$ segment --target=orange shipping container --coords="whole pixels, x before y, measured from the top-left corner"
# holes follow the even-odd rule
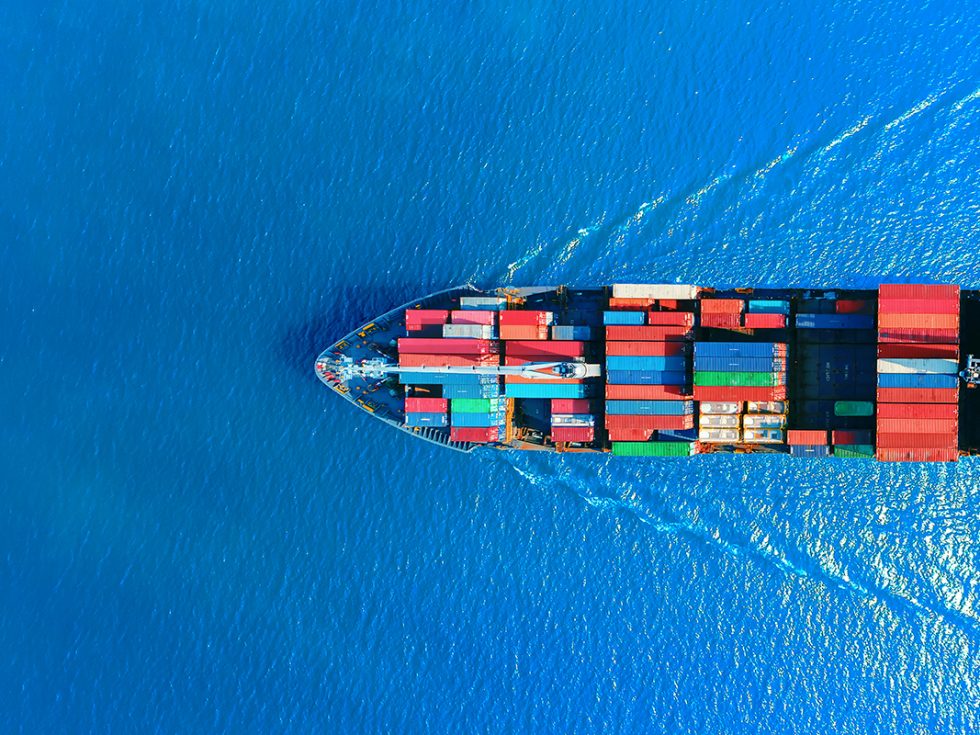
[[[524,325],[503,325],[499,327],[500,340],[547,340],[549,335],[548,326],[543,327]]]
[[[741,314],[744,308],[745,301],[739,299],[701,299],[701,314]]]
[[[959,327],[959,314],[893,314],[879,313],[878,318],[879,329],[894,328],[954,329]]]

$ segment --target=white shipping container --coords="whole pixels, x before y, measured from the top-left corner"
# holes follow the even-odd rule
[[[566,426],[591,427],[595,425],[595,417],[591,415],[579,414],[581,415],[571,414],[553,414],[551,418],[551,424],[554,426]]]
[[[676,284],[613,284],[613,298],[663,299],[675,300],[688,300],[696,298],[699,290],[697,286]]]
[[[446,338],[462,338],[491,339],[494,335],[494,328],[489,325],[449,324],[443,325],[442,336]]]
[[[699,418],[699,428],[738,428],[740,423],[740,415],[701,415]]]
[[[741,412],[741,402],[700,402],[700,414],[737,414]]]
[[[780,444],[785,442],[783,431],[778,429],[746,429],[744,432],[744,443],[755,443]]]
[[[739,443],[741,434],[739,430],[731,429],[699,429],[699,441],[706,443]]]
[[[474,307],[478,308],[495,307],[500,306],[506,303],[506,298],[498,296],[460,296],[460,303],[461,307]]]
[[[784,401],[762,402],[754,402],[750,401],[747,405],[747,411],[750,413],[762,413],[785,414],[787,403]]]
[[[784,428],[786,424],[787,418],[785,414],[746,414],[743,418],[743,424],[746,429],[750,428],[761,429],[765,428],[774,429]]]
[[[952,359],[929,358],[882,358],[877,360],[877,372],[892,374],[956,374],[959,370],[958,360]]]

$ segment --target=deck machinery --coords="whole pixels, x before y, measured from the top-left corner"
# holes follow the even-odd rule
[[[484,447],[506,450],[604,452],[628,456],[684,456],[713,453],[778,453],[801,457],[875,458],[884,461],[954,461],[980,451],[980,291],[939,284],[888,284],[866,289],[711,288],[676,284],[619,284],[600,288],[537,287],[481,290],[469,285],[439,292],[400,306],[352,331],[316,357],[315,374],[333,391],[379,419],[418,438],[466,453]]]

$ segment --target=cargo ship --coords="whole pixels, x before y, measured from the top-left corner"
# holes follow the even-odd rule
[[[803,458],[876,459],[880,461],[953,462],[980,451],[980,292],[945,284],[885,284],[869,289],[713,288],[679,284],[618,284],[597,288],[541,287],[482,290],[469,285],[442,291],[400,306],[352,331],[320,354],[314,363],[318,378],[341,397],[388,424],[419,439],[465,453],[480,449],[568,452],[602,452],[620,456],[684,457],[717,453],[768,453]]]

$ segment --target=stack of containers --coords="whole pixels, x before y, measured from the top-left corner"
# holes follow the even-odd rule
[[[427,331],[434,327],[438,330],[449,320],[449,310],[421,309],[407,309],[405,312],[405,320],[406,332],[410,334]],[[440,333],[436,330],[436,334]]]
[[[450,438],[455,441],[464,441],[482,443],[504,440],[505,432],[506,412],[505,399],[497,396],[482,398],[454,398],[450,399],[451,419]]]
[[[551,404],[551,438],[554,443],[592,443],[595,438],[595,430],[596,418],[591,399],[552,399]]]
[[[790,310],[790,302],[783,300],[758,300],[748,300],[747,311],[744,315],[744,327],[751,329],[785,328]]]
[[[829,432],[825,430],[814,430],[792,429],[787,432],[786,442],[789,446],[791,455],[795,457],[827,457],[831,455],[831,450],[829,442]]]
[[[689,385],[690,340],[693,336],[694,311],[675,311],[696,295],[696,288],[688,286],[614,286],[610,309],[603,315],[606,328],[606,352],[605,423],[613,454],[625,456],[687,456],[697,451],[693,433],[684,434],[694,428],[694,406]],[[622,310],[624,299],[637,307],[641,301],[650,311]],[[666,441],[658,434],[667,432],[681,441]]]
[[[871,430],[838,430],[831,431],[834,456],[844,458],[856,458],[873,459],[875,455]]]
[[[739,443],[745,438],[742,433],[741,404],[752,401],[757,406],[750,424],[749,443],[783,443],[782,428],[785,424],[785,412],[787,361],[787,347],[785,343],[697,342],[694,349],[694,398],[702,404],[699,426],[699,440],[727,444]],[[719,402],[726,405],[737,404],[740,411],[726,424],[714,414],[704,412],[704,406]],[[757,415],[771,412],[758,410],[760,406],[771,403],[778,413],[772,415],[781,418],[763,419]]]
[[[881,285],[879,289],[878,318],[878,407],[876,423],[877,458],[882,461],[954,461],[958,459],[959,318],[960,298],[959,287],[951,285]]]
[[[708,328],[737,329],[743,326],[742,318],[745,302],[740,299],[702,299],[700,305],[700,326]]]
[[[504,364],[508,366],[518,366],[531,363],[550,362],[586,362],[588,350],[588,343],[580,340],[508,340],[503,342],[506,353]],[[594,390],[594,378],[528,378],[517,375],[507,375],[505,379],[506,393],[509,398],[570,399],[591,397]]]
[[[747,401],[746,406],[746,411],[742,419],[742,442],[748,444],[781,444],[785,442],[785,428],[787,424],[787,401],[777,401]]]
[[[427,426],[438,427],[444,427],[448,425],[448,399],[436,397],[406,397],[405,406],[406,426],[413,427],[423,427]]]

